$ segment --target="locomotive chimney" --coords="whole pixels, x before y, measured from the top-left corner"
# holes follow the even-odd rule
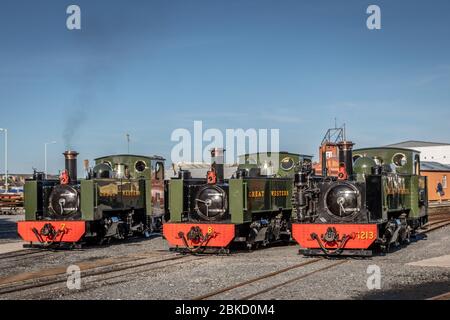
[[[345,169],[348,177],[350,177],[353,173],[353,161],[352,150],[354,143],[350,141],[345,141],[345,140],[338,143],[339,153],[339,163],[345,165]]]
[[[78,152],[69,150],[63,153],[63,154],[65,158],[65,169],[67,170],[69,177],[70,181],[69,182],[74,184],[77,180],[77,160]]]
[[[215,148],[211,149],[211,159],[212,167],[214,170],[216,175],[217,183],[222,183],[224,180],[224,153],[225,149],[221,148]]]

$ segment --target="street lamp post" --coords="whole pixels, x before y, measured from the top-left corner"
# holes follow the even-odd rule
[[[7,156],[8,148],[8,140],[7,129],[4,128],[0,128],[0,132],[4,132],[5,136],[5,192],[8,192],[9,188],[8,179],[8,154]]]
[[[50,144],[54,144],[57,142],[55,141],[50,141],[52,142],[47,142],[44,144],[45,148],[44,147],[45,151],[45,159],[44,163],[45,167],[44,171],[45,173],[45,179],[47,179],[47,146]]]
[[[128,133],[126,135],[127,141],[127,145],[128,155],[130,152],[130,134]]]

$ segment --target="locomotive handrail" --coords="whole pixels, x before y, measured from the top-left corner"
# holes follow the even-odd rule
[[[247,182],[243,182],[244,191],[243,196],[244,194],[244,202],[243,209],[244,211],[248,211],[248,196],[247,198],[248,192],[248,187]]]

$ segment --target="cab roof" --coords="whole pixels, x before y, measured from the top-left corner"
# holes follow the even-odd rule
[[[132,157],[141,158],[145,158],[153,160],[165,160],[165,158],[164,157],[155,155],[151,156],[147,156],[132,154],[112,154],[114,155],[110,155],[101,157],[94,159],[95,161],[106,158],[117,157]]]

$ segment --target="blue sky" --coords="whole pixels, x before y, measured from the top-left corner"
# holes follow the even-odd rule
[[[38,1],[3,0],[0,5],[0,127],[9,128],[9,172],[30,172],[32,167],[44,168],[44,142],[54,140],[58,143],[49,147],[49,172],[56,172],[63,167],[62,153],[68,143],[80,153],[80,157],[90,159],[106,154],[127,152],[125,132],[131,133],[131,153],[169,155],[174,144],[169,138],[175,128],[193,129],[193,120],[203,120],[204,128],[280,128],[281,149],[304,153],[315,154],[325,130],[334,124],[334,117],[347,124],[349,137],[360,147],[381,145],[411,139],[450,142],[450,18],[450,2],[445,0],[425,1],[317,1],[219,0],[81,1],[46,0]],[[66,7],[77,3],[82,9],[82,31],[66,30]],[[371,3],[381,6],[382,30],[371,31],[366,28],[366,9]],[[3,154],[3,135],[0,135],[0,171],[4,171]]]

